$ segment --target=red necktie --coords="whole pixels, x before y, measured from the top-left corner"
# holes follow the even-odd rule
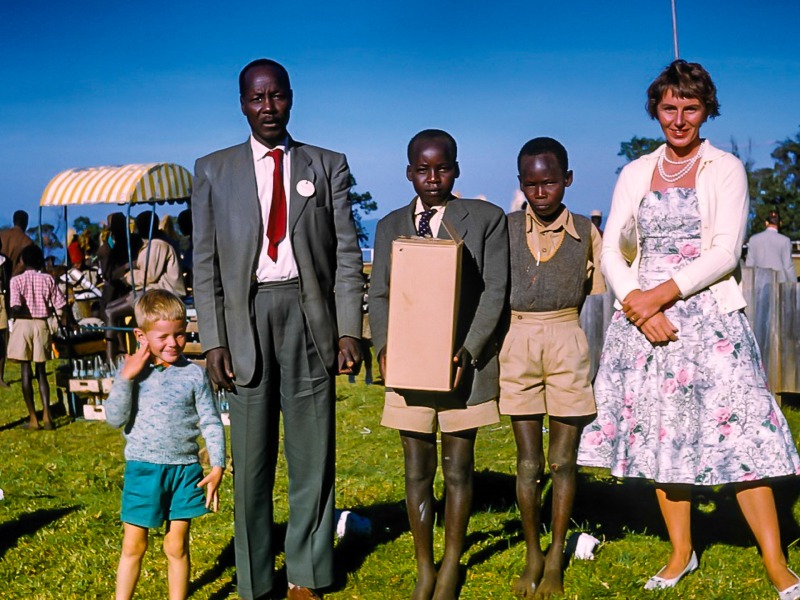
[[[287,215],[286,199],[282,171],[282,164],[283,150],[275,149],[268,152],[268,156],[272,158],[274,162],[272,197],[266,232],[268,242],[267,255],[276,263],[278,252],[278,245],[284,238],[286,233]]]

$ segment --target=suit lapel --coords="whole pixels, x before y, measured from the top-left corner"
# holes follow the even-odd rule
[[[301,215],[310,199],[313,195],[307,197],[302,195],[298,191],[298,183],[305,180],[311,182],[311,184],[316,185],[316,175],[313,169],[311,168],[312,162],[311,158],[303,148],[303,145],[297,143],[290,139],[291,149],[290,148],[291,166],[291,179],[290,190],[288,190],[289,202],[289,214],[288,231],[292,233]],[[301,189],[310,189],[309,186],[301,186]]]
[[[259,200],[256,179],[252,149],[249,140],[240,146],[240,150],[235,159],[235,167],[231,171],[233,176],[230,182],[232,193],[229,197],[239,199],[239,207],[231,207],[231,213],[229,217],[236,218],[237,215],[241,217],[241,223],[238,224],[245,239],[256,239],[262,229],[261,205]]]
[[[416,227],[414,221],[414,215],[416,206],[417,198],[415,197],[407,208],[401,223],[401,229],[397,234],[401,236],[413,237],[417,235]]]
[[[453,227],[463,240],[467,233],[467,218],[469,213],[464,203],[456,198],[448,201],[443,220],[447,222],[448,227]],[[442,239],[451,239],[443,224],[439,229],[437,238]]]

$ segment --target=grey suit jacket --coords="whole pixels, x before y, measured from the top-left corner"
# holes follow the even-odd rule
[[[797,277],[792,260],[791,242],[788,237],[774,230],[769,229],[749,237],[746,266],[774,269],[778,274],[778,282],[797,282]]]
[[[486,201],[462,199],[452,199],[447,206],[444,218],[464,240],[460,301],[456,335],[456,348],[465,347],[474,359],[474,368],[466,368],[459,390],[454,391],[471,405],[494,399],[499,396],[498,334],[507,299],[509,262],[506,217],[500,208]],[[410,205],[394,211],[382,219],[377,226],[369,298],[369,314],[374,346],[377,355],[385,348],[387,342],[391,244],[397,237],[417,235],[413,220],[416,197]],[[438,238],[450,239],[444,227],[439,228]]]
[[[265,235],[257,191],[252,152],[249,141],[214,153],[197,160],[192,195],[194,258],[194,291],[201,342],[205,351],[226,346],[231,352],[237,385],[249,384],[255,378],[256,348],[252,308],[257,260]],[[299,272],[300,298],[308,328],[319,356],[331,372],[335,368],[339,336],[361,337],[362,262],[349,200],[350,172],[344,155],[291,140],[291,177],[288,230]],[[315,191],[308,199],[297,192],[297,183],[303,180],[312,181]]]

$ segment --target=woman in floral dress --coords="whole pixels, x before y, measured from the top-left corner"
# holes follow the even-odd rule
[[[736,277],[749,206],[745,168],[736,157],[713,147],[699,132],[705,120],[719,115],[716,88],[702,65],[676,59],[648,88],[647,111],[662,127],[667,144],[624,167],[616,186],[603,242],[601,265],[615,296],[623,301],[608,330],[595,386],[598,413],[595,421],[583,431],[578,461],[582,465],[610,468],[614,476],[652,479],[673,550],[668,563],[644,585],[646,589],[673,587],[681,577],[699,567],[691,541],[690,506],[693,485],[734,484],[739,505],[760,547],[766,570],[781,599],[800,599],[800,579],[789,569],[781,546],[776,509],[769,478],[800,473],[800,461],[788,427],[767,386],[758,347],[742,309],[745,305]]]

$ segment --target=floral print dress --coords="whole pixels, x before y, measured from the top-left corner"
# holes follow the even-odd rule
[[[678,329],[678,341],[654,347],[620,310],[615,313],[608,329],[595,384],[597,417],[583,432],[577,461],[583,465],[610,468],[614,476],[648,478],[663,483],[711,485],[755,480],[800,473],[800,460],[790,430],[767,385],[757,344],[743,311],[722,314],[711,291],[707,289],[678,302],[664,313]],[[642,290],[652,289],[699,256],[701,224],[696,191],[690,188],[671,188],[663,192],[650,191],[641,201],[638,217],[640,259],[639,279]]]

